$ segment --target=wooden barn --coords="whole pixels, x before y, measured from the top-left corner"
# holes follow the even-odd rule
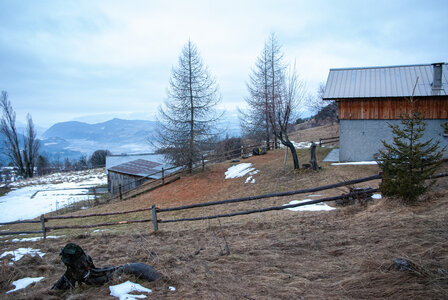
[[[410,110],[409,98],[414,94],[415,106],[416,110],[421,113],[427,125],[424,138],[432,138],[441,142],[441,146],[448,146],[448,140],[441,125],[448,121],[448,94],[447,65],[443,63],[433,63],[435,64],[355,68],[330,69],[323,100],[336,100],[338,104],[338,115],[340,122],[340,138],[339,161],[371,161],[382,147],[381,139],[391,143],[393,135],[387,123],[396,124],[400,123],[400,115]]]
[[[106,157],[106,170],[108,178],[108,190],[111,195],[116,195],[120,193],[120,185],[121,187],[121,192],[123,193],[137,187],[150,179],[159,179],[162,175],[161,171],[164,165],[161,163],[149,160],[156,157],[152,155],[116,155]]]

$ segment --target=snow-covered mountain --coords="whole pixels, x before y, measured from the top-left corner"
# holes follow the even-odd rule
[[[124,120],[116,118],[105,122],[92,124],[74,121],[58,123],[49,128],[43,135],[44,139],[41,144],[48,146],[53,146],[57,145],[67,150],[78,151],[84,154],[90,154],[94,151],[100,149],[107,149],[114,153],[143,152],[151,152],[151,147],[147,140],[152,137],[156,123],[153,121],[137,120]],[[60,139],[55,141],[55,137]]]

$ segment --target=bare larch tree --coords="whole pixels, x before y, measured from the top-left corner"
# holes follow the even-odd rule
[[[27,125],[26,132],[23,136],[23,150],[21,147],[15,121],[16,123],[16,115],[8,98],[8,95],[6,91],[2,91],[0,102],[0,107],[3,114],[0,125],[0,132],[5,138],[5,147],[6,153],[18,171],[19,175],[26,177],[33,177],[34,173],[34,168],[38,153],[39,147],[39,142],[31,116],[27,114]]]
[[[183,48],[179,57],[178,66],[173,68],[167,93],[167,99],[159,109],[158,119],[159,124],[153,145],[157,147],[159,153],[165,154],[172,164],[185,167],[191,172],[194,164],[200,160],[202,152],[216,136],[215,126],[220,117],[215,108],[221,100],[216,82],[204,64],[195,45],[190,40]]]
[[[276,129],[274,132],[275,136],[279,139],[282,144],[289,148],[293,159],[294,169],[299,169],[299,161],[294,144],[289,140],[288,131],[291,120],[294,120],[298,110],[303,104],[305,96],[305,87],[303,81],[299,79],[295,64],[281,75],[282,79],[277,87],[277,97],[275,98],[276,110],[275,112],[270,112],[270,121],[273,127],[276,122]]]
[[[249,96],[245,99],[248,106],[247,111],[241,111],[241,126],[243,132],[261,132],[256,130],[255,126],[263,126],[265,130],[263,135],[269,148],[270,137],[273,136],[275,146],[279,140],[290,149],[292,154],[295,168],[299,168],[297,155],[293,145],[289,140],[287,130],[291,120],[295,117],[297,110],[303,102],[304,90],[303,82],[299,80],[294,65],[294,68],[288,70],[288,65],[283,62],[283,53],[279,44],[274,34],[271,34],[269,38],[265,43],[264,49],[256,62],[255,67],[251,72],[247,86]]]

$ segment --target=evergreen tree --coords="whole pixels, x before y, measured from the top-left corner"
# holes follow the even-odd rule
[[[157,131],[154,144],[158,149],[158,153],[163,153],[172,164],[179,166],[184,166],[191,172],[194,164],[201,159],[201,152],[210,147],[217,134],[214,127],[223,114],[217,114],[216,108],[221,99],[218,91],[218,87],[214,79],[209,73],[200,56],[196,46],[189,40],[182,50],[177,67],[173,68],[167,94],[168,98],[159,110],[159,127]]]
[[[410,101],[411,107],[411,112],[402,116],[401,122],[401,126],[389,124],[394,136],[392,145],[382,140],[385,150],[380,150],[380,156],[378,160],[378,164],[382,171],[382,180],[380,187],[383,195],[401,198],[406,202],[410,203],[414,201],[421,195],[425,193],[433,182],[428,182],[427,179],[433,174],[441,162],[442,154],[439,150],[439,141],[435,142],[431,139],[424,141],[421,140],[424,135],[426,124],[422,119],[419,113],[413,113],[413,101],[412,97]]]

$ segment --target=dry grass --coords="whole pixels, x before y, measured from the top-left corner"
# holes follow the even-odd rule
[[[352,206],[328,212],[301,212],[281,211],[222,219],[220,224],[217,220],[182,223],[160,224],[159,232],[153,232],[151,223],[110,227],[105,232],[81,231],[58,231],[54,234],[67,234],[65,238],[43,242],[2,243],[8,250],[29,246],[47,253],[43,258],[24,258],[12,266],[0,265],[0,293],[5,297],[5,291],[11,289],[10,282],[25,276],[45,276],[44,280],[24,290],[13,293],[10,299],[100,299],[109,297],[109,286],[95,287],[82,286],[67,292],[54,292],[48,290],[65,271],[57,252],[68,242],[78,243],[92,256],[97,266],[117,265],[129,262],[144,262],[153,266],[163,275],[163,279],[154,283],[138,282],[154,291],[148,298],[189,299],[365,299],[379,298],[402,299],[443,299],[448,293],[448,201],[448,179],[438,179],[432,191],[417,204],[411,207],[382,200],[366,206]],[[311,187],[374,174],[378,171],[377,166],[331,166],[323,162],[322,172],[282,170],[284,150],[277,150],[263,156],[248,159],[261,172],[255,176],[256,184],[245,184],[245,177],[224,181],[224,172],[232,163],[226,162],[207,168],[207,172],[194,174],[147,194],[125,201],[92,208],[88,212],[104,212],[149,207],[153,204],[164,207],[272,192]],[[163,219],[214,214],[283,204],[295,199],[303,199],[306,195],[272,199],[174,212],[158,215]],[[406,258],[418,266],[418,272],[401,272],[391,268],[394,258]],[[111,216],[106,218],[72,221],[80,224],[115,221],[122,217]],[[129,215],[129,219],[150,218],[150,212]],[[300,151],[300,162],[308,162],[309,151]],[[346,192],[346,188],[318,194],[324,196]],[[319,149],[318,157],[321,161],[328,149]],[[231,255],[222,255],[227,241]],[[176,286],[177,292],[170,292],[167,286]],[[371,182],[364,185],[377,186],[377,182]]]

